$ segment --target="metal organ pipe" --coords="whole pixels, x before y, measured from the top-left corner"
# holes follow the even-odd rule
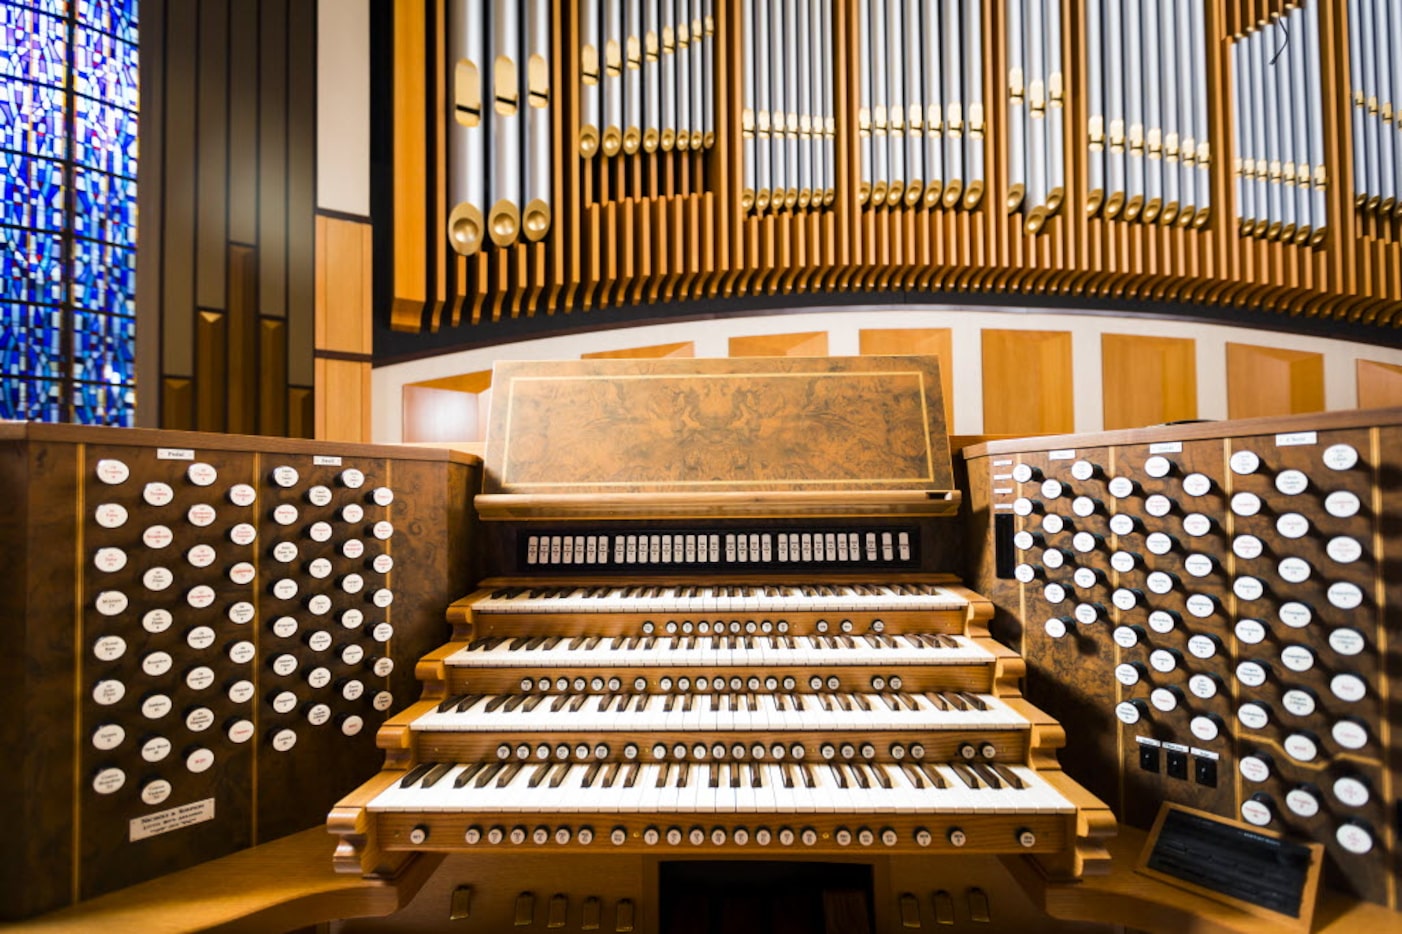
[[[925,8],[921,32],[923,72],[922,95],[925,107],[924,129],[925,181],[924,205],[934,207],[941,203],[944,184],[944,157],[943,136],[944,118],[942,85],[943,81],[943,61],[940,37],[941,15],[936,1]]]
[[[962,86],[962,63],[960,25],[960,12],[961,0],[942,0],[944,84],[946,104],[944,126],[945,154],[945,176],[943,200],[944,207],[951,208],[959,204],[964,185],[964,90]],[[977,0],[962,0],[971,4]]]
[[[450,12],[450,55],[453,62],[453,118],[449,126],[452,161],[450,195],[455,205],[449,216],[449,238],[454,250],[463,255],[473,255],[482,247],[484,232],[486,145],[483,117],[485,18],[481,4],[461,1],[452,5]]]
[[[773,179],[772,167],[770,92],[770,71],[769,18],[766,0],[758,0],[753,11],[753,26],[755,63],[756,177],[755,209],[761,212],[767,210],[771,202]]]
[[[905,118],[903,33],[902,0],[885,0],[885,28],[886,46],[885,79],[887,83],[887,129],[889,169],[886,203],[891,206],[901,204],[904,197],[906,179],[905,150]]]
[[[1254,190],[1250,177],[1254,172],[1254,150],[1248,145],[1250,117],[1253,98],[1250,92],[1246,51],[1241,38],[1237,36],[1230,44],[1230,54],[1233,77],[1234,125],[1234,137],[1236,156],[1233,163],[1236,197],[1239,213],[1239,221],[1245,232],[1254,222],[1255,215]]]
[[[963,39],[965,51],[964,88],[967,105],[967,179],[963,202],[964,209],[974,210],[980,202],[985,188],[985,121],[982,89],[983,73],[982,3],[967,0],[963,5]],[[1051,79],[1049,107],[1055,107],[1055,129],[1051,146],[1051,159],[1058,166],[1063,156],[1060,146],[1060,75],[1059,56],[1060,48],[1059,17],[1054,17],[1055,23],[1048,40],[1058,58]],[[1059,204],[1059,194],[1063,188],[1053,188],[1052,194]]]
[[[706,127],[704,115],[709,108],[710,101],[706,93],[704,59],[705,31],[701,0],[691,0],[689,63],[691,95],[691,106],[690,147],[692,151],[699,151],[704,147]]]
[[[1163,124],[1162,117],[1159,21],[1153,0],[1147,0],[1141,21],[1143,38],[1145,82],[1145,157],[1146,173],[1145,202],[1141,217],[1145,223],[1152,223],[1161,215],[1163,204]]]
[[[521,229],[521,76],[520,57],[521,51],[520,6],[506,0],[494,0],[492,7],[491,54],[493,64],[491,117],[492,165],[490,192],[491,207],[488,219],[488,234],[497,246],[508,246],[516,242]]]
[[[1104,35],[1105,43],[1107,109],[1109,150],[1107,195],[1105,212],[1108,219],[1118,217],[1125,203],[1126,155],[1124,87],[1122,4],[1113,0],[1107,0]]]
[[[1191,221],[1193,226],[1200,229],[1205,226],[1210,217],[1211,199],[1210,172],[1210,135],[1208,118],[1207,63],[1207,46],[1205,12],[1205,0],[1187,0],[1192,6],[1192,37],[1190,49],[1194,73],[1194,94],[1192,99],[1196,145],[1195,157],[1196,193],[1196,211]],[[1188,220],[1180,218],[1180,224],[1187,224]]]
[[[1048,213],[1046,203],[1047,188],[1046,169],[1045,96],[1044,6],[1041,0],[1030,0],[1027,7],[1026,26],[1028,125],[1027,142],[1028,156],[1025,221],[1028,232],[1036,233],[1043,229]]]
[[[872,115],[872,163],[873,179],[870,197],[872,204],[878,206],[884,203],[887,195],[889,171],[886,74],[888,69],[884,9],[886,0],[870,0],[871,25],[872,35],[870,46],[871,56],[871,89],[873,94]]]
[[[1194,0],[1176,0],[1178,41],[1177,45],[1180,111],[1180,211],[1176,222],[1184,227],[1193,221],[1197,204],[1196,177],[1194,170],[1197,142],[1196,132],[1199,124],[1193,110],[1196,99],[1195,83],[1200,79],[1194,69],[1195,57],[1192,44],[1195,40],[1192,27],[1193,17],[1190,7]]]
[[[661,67],[661,93],[660,97],[661,127],[659,146],[665,152],[671,152],[677,145],[678,118],[677,114],[678,100],[676,48],[676,33],[673,0],[660,0],[660,16],[661,38],[659,55]]]
[[[623,44],[624,90],[622,151],[629,155],[636,153],[642,146],[643,100],[643,44],[642,8],[639,0],[628,0],[625,12],[626,26],[626,37]]]
[[[687,0],[676,0],[672,8],[674,29],[671,57],[674,61],[676,116],[674,145],[677,150],[686,151],[690,149],[692,124],[689,56],[690,40],[690,29],[687,17]]]
[[[918,205],[923,200],[926,177],[924,154],[925,134],[925,113],[921,63],[922,13],[920,0],[905,0],[904,9],[903,49],[906,108],[905,162],[907,167],[905,202],[908,206]]]
[[[755,111],[756,93],[755,31],[754,26],[754,0],[743,0],[740,25],[742,62],[742,85],[743,103],[741,117],[742,147],[742,210],[749,211],[755,207],[756,187],[756,115]]]
[[[872,36],[870,21],[870,0],[859,0],[858,13],[858,138],[859,180],[858,205],[866,205],[870,200],[874,158],[873,117],[871,105],[871,88]]]
[[[797,114],[798,134],[798,188],[797,207],[807,209],[812,202],[814,189],[813,126],[813,109],[809,39],[811,29],[808,0],[797,0],[795,7],[796,21],[795,43],[796,47]]]
[[[1141,0],[1127,0],[1125,7],[1124,57],[1126,61],[1126,106],[1128,161],[1127,191],[1123,214],[1125,220],[1132,221],[1138,218],[1143,208],[1145,187],[1145,162],[1143,108],[1144,91],[1141,16]]]
[[[1006,208],[1010,213],[1018,210],[1022,205],[1026,190],[1026,148],[1025,139],[1026,119],[1023,53],[1023,0],[1007,0],[1009,114],[1008,124],[1009,156],[1008,160],[1009,186]],[[1103,164],[1099,157],[1103,152],[1103,136],[1098,129],[1097,122],[1103,126],[1103,115],[1098,113],[1097,82],[1099,76],[1092,56],[1090,86],[1090,173],[1091,201],[1095,202],[1097,194],[1103,194]],[[1098,22],[1099,2],[1093,0],[1087,14]],[[1093,214],[1099,208],[1087,208]]]
[[[602,114],[602,35],[597,0],[583,0],[580,4],[581,52],[581,124],[578,146],[580,154],[587,158],[596,154],[600,145]]]
[[[527,241],[540,241],[548,231],[551,223],[551,164],[550,11],[548,0],[530,0],[526,8],[526,170],[525,207],[522,220],[522,228]]]
[[[1296,207],[1296,185],[1294,151],[1294,108],[1296,99],[1293,88],[1293,70],[1290,63],[1293,43],[1288,37],[1282,44],[1276,55],[1277,86],[1279,91],[1277,99],[1281,162],[1280,170],[1282,197],[1281,205],[1282,209],[1280,237],[1287,241],[1293,240],[1297,228]],[[1279,35],[1289,36],[1288,29],[1282,17],[1277,15],[1271,18]]]
[[[1179,41],[1176,6],[1171,0],[1158,0],[1159,33],[1163,51],[1161,58],[1161,87],[1164,137],[1163,142],[1164,205],[1158,219],[1161,224],[1168,225],[1175,222],[1181,209],[1181,192],[1182,138],[1179,113],[1180,105],[1177,47]]]
[[[1307,103],[1309,124],[1309,144],[1310,162],[1313,169],[1311,191],[1313,226],[1310,243],[1316,245],[1322,242],[1326,233],[1326,172],[1324,158],[1324,142],[1322,96],[1322,80],[1319,37],[1318,0],[1305,0],[1305,21],[1306,29],[1304,49],[1306,60]]]
[[[642,147],[645,152],[654,153],[660,146],[661,126],[661,90],[660,33],[658,0],[646,0],[643,29],[643,69],[644,101]]]
[[[624,34],[622,0],[603,0],[604,6],[603,54],[602,71],[603,97],[603,126],[601,148],[605,156],[614,156],[622,149],[623,137],[623,56]],[[497,3],[515,8],[515,4],[504,4],[502,0],[496,0]]]
[[[1293,157],[1295,180],[1296,225],[1295,240],[1300,245],[1308,243],[1314,222],[1310,192],[1309,108],[1307,102],[1309,91],[1306,80],[1305,45],[1307,35],[1304,10],[1298,7],[1288,11],[1288,25],[1291,42],[1289,50],[1291,91],[1290,102],[1293,112]]]

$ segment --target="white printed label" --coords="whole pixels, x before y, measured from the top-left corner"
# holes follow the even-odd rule
[[[1277,434],[1274,441],[1278,447],[1313,445],[1317,443],[1317,432],[1313,431],[1298,432]]]
[[[1073,460],[1077,457],[1074,449],[1063,449],[1049,452],[1048,457],[1051,460]]]
[[[342,466],[342,458],[339,456],[325,455],[314,455],[313,460],[314,465],[319,466]]]
[[[1182,446],[1181,442],[1160,442],[1149,445],[1149,453],[1154,454],[1159,454],[1182,453]]]
[[[194,457],[194,451],[190,449],[162,448],[158,448],[156,454],[157,460],[169,460],[192,461]]]
[[[213,820],[215,815],[215,798],[210,798],[129,820],[129,842],[134,842]]]

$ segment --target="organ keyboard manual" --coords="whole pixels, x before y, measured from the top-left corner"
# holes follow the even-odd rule
[[[547,889],[582,860],[625,854],[647,876],[627,912],[638,930],[658,930],[669,909],[655,888],[664,862],[826,862],[875,867],[862,898],[893,903],[901,863],[989,857],[1015,861],[1049,882],[1068,882],[1105,868],[1115,821],[1108,808],[1063,773],[1056,756],[1064,731],[1020,696],[1024,659],[988,636],[991,604],[959,583],[958,509],[936,359],[922,356],[817,359],[617,360],[497,364],[479,512],[484,520],[489,576],[449,608],[452,640],[419,661],[422,696],[379,729],[385,769],[338,804],[328,820],[341,870],[393,878],[421,851],[467,854],[487,867],[529,855],[508,892],[495,893],[509,921],[522,887]]]

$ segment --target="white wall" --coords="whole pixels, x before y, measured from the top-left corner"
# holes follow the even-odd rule
[[[365,217],[370,215],[370,74],[370,33],[369,0],[318,0],[317,95],[317,208]]]
[[[1107,333],[1189,338],[1196,340],[1199,418],[1227,418],[1226,343],[1235,342],[1324,354],[1326,408],[1333,410],[1357,407],[1355,360],[1364,359],[1402,365],[1402,351],[1366,344],[1191,322],[1094,313],[1081,314],[1020,309],[960,309],[947,306],[854,306],[841,310],[661,324],[539,339],[493,347],[448,353],[431,358],[375,368],[372,373],[373,441],[400,442],[403,384],[491,369],[497,359],[575,359],[587,353],[692,340],[698,357],[728,357],[728,339],[735,336],[828,331],[830,355],[856,355],[862,328],[951,328],[953,343],[954,418],[951,433],[976,434],[983,430],[981,331],[986,328],[1068,331],[1072,334],[1076,431],[1096,431],[1104,428],[1101,394],[1101,335]]]

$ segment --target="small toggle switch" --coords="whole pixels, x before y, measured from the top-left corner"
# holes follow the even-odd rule
[[[1188,778],[1188,756],[1186,752],[1171,750],[1167,752],[1167,761],[1166,772],[1169,777],[1185,780]]]
[[[1155,773],[1160,771],[1160,747],[1141,744],[1138,751],[1139,757],[1139,767],[1144,771]]]
[[[1216,788],[1218,780],[1218,767],[1217,760],[1203,757],[1194,757],[1195,780],[1199,785]]]

